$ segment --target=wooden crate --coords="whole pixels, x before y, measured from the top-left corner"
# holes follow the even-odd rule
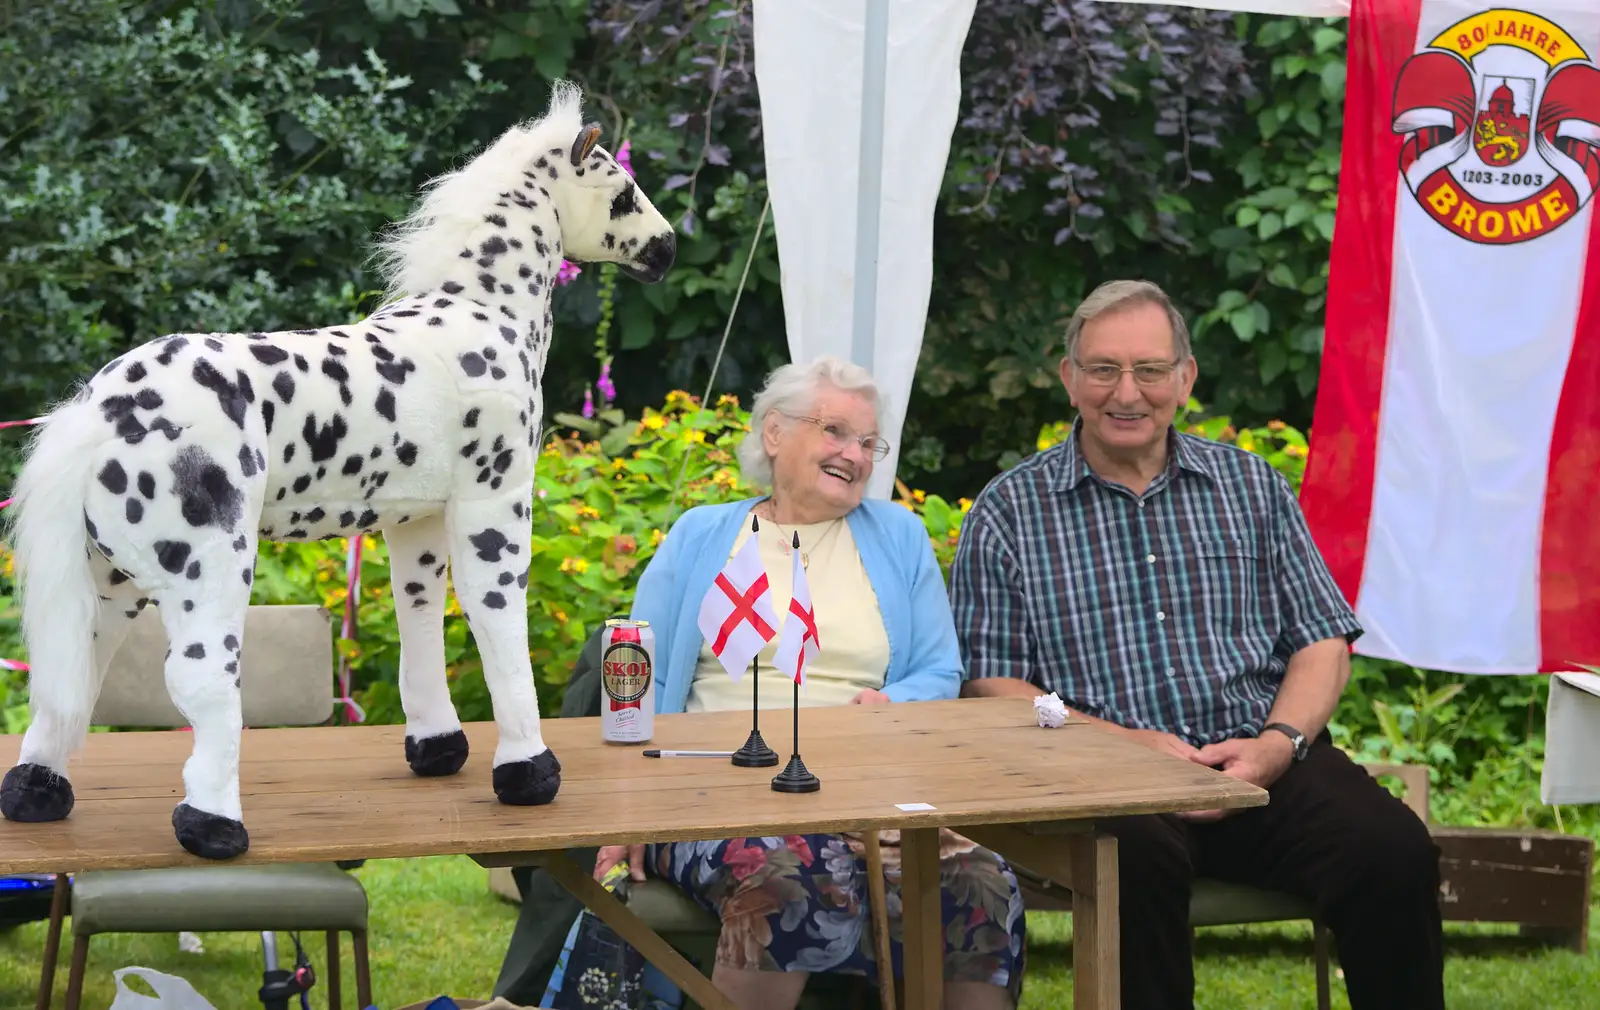
[[[1445,921],[1520,923],[1526,933],[1556,939],[1578,952],[1586,951],[1594,850],[1593,839],[1547,831],[1433,826],[1431,832],[1441,851],[1440,907]]]

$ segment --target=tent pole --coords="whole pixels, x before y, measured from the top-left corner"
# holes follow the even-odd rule
[[[855,363],[871,371],[874,367],[875,331],[878,278],[880,219],[889,8],[889,0],[864,0],[865,5],[855,261],[853,295],[852,356]]]

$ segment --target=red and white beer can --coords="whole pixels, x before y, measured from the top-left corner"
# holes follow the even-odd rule
[[[602,678],[603,692],[601,717],[602,739],[614,743],[642,743],[652,740],[655,708],[654,660],[655,656],[654,632],[647,622],[622,619],[606,620],[602,640]]]

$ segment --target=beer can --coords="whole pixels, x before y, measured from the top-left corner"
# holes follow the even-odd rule
[[[652,739],[655,708],[655,686],[653,673],[655,653],[654,633],[648,622],[620,619],[606,620],[602,640],[602,674],[603,694],[601,717],[602,739],[615,743],[643,743]]]

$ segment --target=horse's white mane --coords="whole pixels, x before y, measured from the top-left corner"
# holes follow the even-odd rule
[[[408,216],[394,224],[375,244],[375,263],[385,283],[387,301],[425,291],[438,284],[446,270],[453,268],[466,235],[482,224],[486,201],[518,180],[527,164],[552,148],[569,149],[583,125],[581,88],[561,79],[554,83],[549,106],[544,116],[512,126],[465,166],[427,181],[422,198]]]

